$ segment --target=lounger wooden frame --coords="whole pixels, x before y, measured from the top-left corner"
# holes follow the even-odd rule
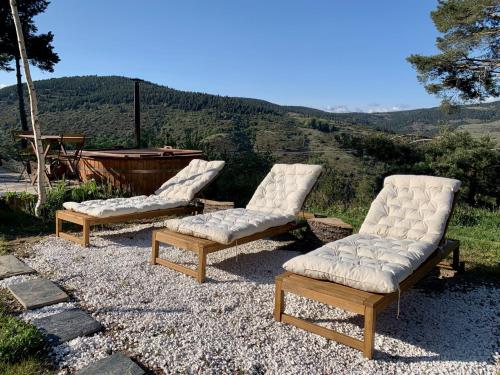
[[[304,227],[307,223],[302,222],[291,222],[281,226],[273,227],[261,232],[241,238],[229,244],[224,244],[214,241],[189,235],[183,234],[166,229],[154,231],[152,239],[152,252],[150,262],[152,264],[159,264],[190,276],[194,278],[200,283],[205,282],[206,270],[206,259],[208,254],[246,243],[286,233],[290,231]],[[159,249],[160,243],[168,244],[178,248],[194,252],[198,257],[198,264],[195,270],[159,257]],[[310,216],[310,213],[303,216]]]
[[[414,272],[400,284],[400,292],[385,294],[372,293],[353,288],[333,282],[314,279],[289,272],[284,273],[276,277],[274,320],[293,325],[297,327],[333,340],[361,351],[366,358],[373,359],[376,318],[377,314],[399,298],[399,294],[407,290],[424,277],[446,257],[453,251],[453,259],[452,268],[458,271],[461,266],[459,260],[459,240],[448,240]],[[311,322],[285,313],[285,292],[291,293],[321,302],[339,308],[359,314],[364,315],[364,339],[360,340],[344,334],[315,324]]]
[[[191,215],[201,213],[204,207],[190,204],[186,206],[142,212],[102,218],[89,215],[68,210],[58,210],[56,213],[56,236],[63,238],[82,245],[83,246],[88,247],[90,243],[90,227],[97,225],[121,222],[126,222],[135,220],[177,215]],[[82,235],[81,237],[71,234],[62,231],[62,225],[64,221],[73,223],[82,226]]]

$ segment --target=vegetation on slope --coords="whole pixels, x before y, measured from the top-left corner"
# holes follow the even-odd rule
[[[165,144],[187,132],[197,132],[203,139],[207,138],[214,142],[227,138],[227,147],[234,150],[250,146],[260,150],[262,140],[270,141],[272,135],[280,135],[283,141],[278,144],[274,143],[275,148],[286,150],[307,151],[307,144],[316,133],[305,137],[302,130],[308,128],[308,121],[314,117],[330,125],[337,131],[359,132],[382,130],[405,133],[416,132],[427,135],[436,134],[440,126],[455,127],[500,120],[500,102],[461,107],[460,111],[453,111],[447,114],[437,108],[376,114],[358,113],[336,114],[309,108],[280,106],[262,100],[226,97],[206,94],[180,91],[144,81],[141,85],[141,102],[144,145]],[[94,147],[133,146],[133,84],[130,79],[123,77],[106,77],[88,76],[51,79],[35,82],[40,98],[41,121],[47,133],[80,131],[90,135],[89,145]],[[0,153],[5,152],[11,142],[9,130],[19,129],[16,88],[12,86],[0,89]]]

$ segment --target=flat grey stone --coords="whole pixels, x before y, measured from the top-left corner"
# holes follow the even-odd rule
[[[36,272],[34,270],[16,257],[12,255],[4,255],[0,257],[0,280],[6,278],[13,276],[26,274],[30,274]]]
[[[32,323],[44,333],[46,338],[52,345],[56,346],[78,337],[90,335],[99,331],[102,329],[102,325],[88,314],[80,309],[73,309],[45,317],[33,320]]]
[[[115,353],[110,356],[100,360],[77,372],[77,375],[141,375],[145,374],[144,370],[143,370],[134,362],[132,360],[121,353]]]
[[[58,303],[68,301],[68,295],[55,284],[48,280],[39,278],[39,279],[30,280],[25,282],[8,286],[8,288],[15,298],[22,304],[25,309],[33,309]]]

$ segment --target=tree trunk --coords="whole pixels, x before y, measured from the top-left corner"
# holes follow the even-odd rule
[[[33,131],[37,157],[37,178],[38,200],[35,209],[35,215],[40,216],[42,207],[45,202],[46,197],[45,186],[45,161],[38,116],[38,106],[35,88],[31,77],[28,58],[26,52],[24,38],[18,12],[16,0],[10,0],[10,4],[17,35],[20,54],[23,63],[25,76],[28,86],[28,90],[30,102],[31,120]]]
[[[477,185],[478,185],[477,180],[478,180],[477,175],[477,171],[474,169],[470,172],[469,177],[469,189],[467,197],[467,201],[471,206],[475,206],[477,202],[476,203]]]
[[[24,98],[22,79],[20,62],[21,58],[16,55],[15,58],[17,85],[18,98],[19,110],[21,125],[21,129],[24,131],[28,131],[28,127],[25,107]]]

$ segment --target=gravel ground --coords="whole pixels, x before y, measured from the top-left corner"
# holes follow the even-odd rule
[[[61,304],[22,314],[27,320],[52,314],[78,305],[87,310],[106,327],[106,331],[89,337],[76,339],[54,348],[53,355],[62,373],[79,369],[118,350],[123,351],[158,373],[231,374],[407,374],[493,374],[499,372],[500,289],[494,286],[480,285],[440,288],[433,291],[416,288],[402,296],[400,317],[396,320],[396,306],[390,307],[378,316],[374,361],[365,360],[358,351],[273,320],[274,276],[281,272],[281,264],[298,253],[282,249],[288,243],[264,240],[208,255],[207,283],[200,285],[191,278],[161,266],[150,266],[147,261],[150,253],[151,225],[137,225],[112,231],[103,231],[91,239],[94,246],[86,248],[51,236],[34,245],[31,257],[25,261],[46,277],[58,283],[71,293],[76,302]],[[287,298],[287,312],[300,316],[312,318],[324,325],[361,338],[362,319],[358,316],[292,296]],[[188,254],[171,248],[162,248],[162,255],[188,264],[195,259]],[[1,281],[0,286],[25,278],[20,277]]]

